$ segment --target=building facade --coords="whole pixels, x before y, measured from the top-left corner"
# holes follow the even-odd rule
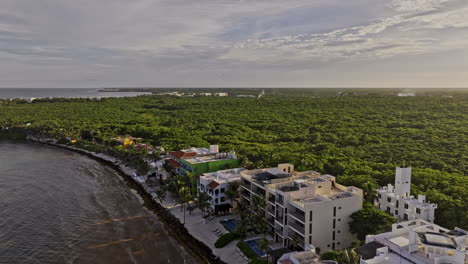
[[[228,188],[230,183],[235,182],[240,182],[241,177],[240,174],[241,171],[246,170],[243,168],[237,168],[233,169],[223,170],[211,173],[205,173],[200,176],[198,187],[198,190],[207,194],[210,198],[211,209],[215,212],[219,211],[222,209],[228,208],[233,206],[226,196],[225,193]],[[226,207],[227,204],[230,207]]]
[[[412,263],[421,264],[463,264],[468,262],[468,254],[467,250],[468,244],[468,232],[458,228],[451,230],[446,229],[437,225],[421,219],[413,220],[392,224],[392,231],[376,235],[370,235],[366,236],[366,244],[357,249],[356,252],[361,255],[360,264],[408,264]]]
[[[403,168],[397,167],[395,175],[395,186],[390,184],[377,190],[378,198],[375,204],[378,208],[392,215],[401,221],[404,221],[417,219],[421,219],[434,223],[434,216],[437,205],[427,202],[425,195],[418,195],[417,199],[410,195],[411,179],[411,167]]]
[[[294,245],[304,248],[307,244],[314,245],[318,253],[327,251],[348,248],[356,237],[349,232],[348,224],[350,220],[350,215],[362,208],[363,195],[361,190],[355,187],[347,187],[336,183],[334,175],[322,175],[314,171],[296,172],[292,164],[279,164],[277,168],[246,170],[241,172],[241,181],[240,198],[243,203],[250,204],[255,195],[261,196],[266,200],[265,215],[266,221],[270,226],[272,234],[276,242],[282,243],[285,248]]]

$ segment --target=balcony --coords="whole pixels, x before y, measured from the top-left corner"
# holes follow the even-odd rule
[[[282,236],[283,236],[283,227],[278,225],[276,225],[275,228],[275,232]]]
[[[305,217],[304,212],[296,210],[291,210],[287,213],[292,216],[298,220],[304,223],[305,223]]]
[[[268,200],[270,203],[275,204],[275,196],[271,194],[270,193]]]
[[[292,228],[296,231],[298,231],[303,237],[303,235],[305,232],[304,226],[302,226],[294,222],[288,222],[288,226]]]
[[[267,210],[270,214],[275,215],[275,207],[270,205],[268,205],[267,208]]]
[[[251,184],[250,182],[243,179],[241,182],[241,186],[246,188],[250,190],[251,188]]]
[[[275,219],[272,217],[268,217],[266,220],[268,224],[270,224],[272,226],[276,225],[275,224]]]

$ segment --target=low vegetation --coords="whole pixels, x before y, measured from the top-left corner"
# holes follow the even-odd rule
[[[233,241],[239,239],[239,237],[236,233],[232,232],[230,232],[225,234],[224,234],[219,237],[215,243],[215,247],[217,248],[221,248],[227,245]]]

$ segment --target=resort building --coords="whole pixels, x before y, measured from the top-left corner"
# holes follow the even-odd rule
[[[434,223],[434,215],[437,205],[427,202],[425,195],[418,195],[417,199],[410,195],[411,179],[411,167],[403,168],[397,167],[395,177],[395,186],[390,184],[377,190],[378,198],[375,204],[378,208],[385,211],[400,220],[404,221],[417,219],[421,219]]]
[[[211,173],[205,173],[200,176],[199,181],[198,187],[199,191],[208,194],[211,198],[210,202],[211,208],[214,212],[222,211],[226,211],[233,206],[230,201],[226,198],[225,193],[228,188],[230,183],[235,182],[240,182],[241,177],[240,174],[241,171],[246,170],[243,168],[237,168],[233,169],[223,170]]]
[[[350,219],[350,215],[362,208],[363,195],[362,190],[355,187],[347,187],[336,183],[334,175],[322,175],[314,171],[296,172],[292,164],[279,164],[277,168],[246,170],[241,172],[241,179],[240,198],[243,203],[250,204],[254,196],[258,195],[264,198],[266,202],[265,213],[266,221],[270,226],[275,242],[280,243],[285,247],[296,246],[303,248],[308,244],[316,246],[316,253],[347,248],[355,238],[349,231],[348,223]]]
[[[449,230],[432,223],[419,219],[408,221],[393,224],[391,232],[384,233],[376,235],[370,235],[366,236],[366,244],[355,250],[361,257],[360,264],[414,264],[460,264],[467,263],[468,259],[468,232],[464,230],[457,228],[453,230]]]
[[[209,149],[203,148],[192,148],[184,150],[174,151],[169,152],[167,163],[178,172],[184,174],[188,172],[196,176],[198,176],[204,173],[213,172],[220,170],[231,168],[236,168],[238,165],[238,161],[234,152],[224,153],[219,153],[219,145],[211,145]]]

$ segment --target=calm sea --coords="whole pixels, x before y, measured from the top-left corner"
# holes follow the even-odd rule
[[[98,89],[86,89],[82,88],[78,89],[76,88],[72,89],[58,88],[0,88],[0,98],[4,99],[17,98],[38,98],[55,97],[78,98],[85,98],[108,97],[120,97],[135,96],[147,94],[151,93],[137,92],[99,92]]]
[[[187,253],[166,231],[156,216],[141,205],[138,198],[134,195],[115,171],[87,157],[68,151],[38,144],[7,141],[0,141],[0,263],[107,263],[111,264],[130,263],[195,263]]]

